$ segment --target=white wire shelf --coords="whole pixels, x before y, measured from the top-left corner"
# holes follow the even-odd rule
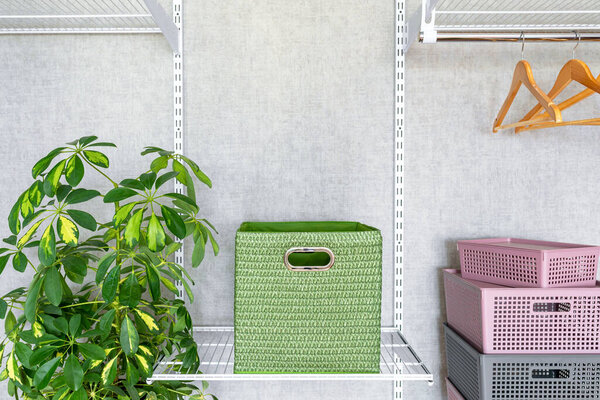
[[[411,43],[420,38],[424,43],[432,43],[438,40],[518,40],[522,32],[528,40],[567,40],[576,38],[575,31],[582,40],[600,40],[600,2],[596,0],[564,0],[560,1],[538,0],[423,0],[421,8],[409,20],[407,27],[407,41],[404,48],[407,50]]]
[[[600,3],[596,0],[565,0],[559,1],[537,0],[522,1],[508,0],[439,0],[435,8],[435,29],[440,32],[447,31],[521,31],[551,31],[594,30],[600,29]]]
[[[385,381],[403,380],[426,381],[433,385],[433,376],[401,333],[396,328],[382,328],[381,336],[380,374],[237,374],[233,373],[234,359],[234,327],[195,327],[194,332],[200,358],[200,366],[201,374],[182,374],[172,370],[177,363],[170,361],[160,362],[149,382],[156,381],[180,380],[185,381],[246,381],[251,380],[276,381],[295,381],[352,380]]]
[[[166,12],[158,0],[37,0],[33,1],[13,0],[0,0],[0,34],[75,34],[86,33],[90,34],[105,33],[111,33],[164,34],[174,50],[179,52],[178,30],[171,18]]]

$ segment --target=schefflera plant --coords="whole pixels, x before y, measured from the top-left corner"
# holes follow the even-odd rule
[[[146,383],[160,360],[172,360],[171,370],[195,374],[200,366],[190,315],[183,301],[177,299],[176,281],[182,282],[189,299],[193,302],[192,279],[184,267],[173,260],[173,254],[189,236],[194,242],[192,263],[195,268],[202,262],[207,246],[217,255],[219,249],[214,237],[215,229],[207,220],[200,217],[196,201],[195,180],[211,188],[211,181],[191,159],[157,147],[147,147],[141,154],[154,156],[149,169],[137,177],[115,182],[108,174],[109,158],[98,149],[116,147],[113,143],[98,142],[96,136],[86,136],[55,149],[35,164],[32,170],[34,181],[20,196],[9,214],[9,227],[13,234],[3,241],[10,246],[0,249],[0,274],[11,261],[14,269],[22,273],[28,268],[33,269],[33,278],[28,288],[16,288],[0,298],[0,317],[4,318],[6,336],[0,344],[0,379],[8,381],[8,394],[14,398],[68,400],[103,399],[202,399],[215,397],[206,393],[206,384],[201,388],[178,381]],[[97,173],[113,186],[108,192],[78,186],[87,172]],[[114,212],[112,221],[98,223],[102,202]],[[176,193],[171,190],[174,179],[187,187],[187,194]]]

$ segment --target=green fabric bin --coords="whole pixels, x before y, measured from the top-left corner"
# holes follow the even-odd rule
[[[235,310],[234,314],[235,336],[234,369],[236,373],[379,373],[380,352],[382,262],[382,238],[379,230],[356,222],[247,222],[242,224],[236,235],[235,266]]]

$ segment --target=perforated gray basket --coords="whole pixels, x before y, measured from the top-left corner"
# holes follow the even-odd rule
[[[585,400],[600,399],[600,355],[485,355],[479,353],[450,328],[445,324],[446,351],[449,379],[467,400]]]

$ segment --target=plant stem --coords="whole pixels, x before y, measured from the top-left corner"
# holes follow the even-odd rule
[[[114,181],[106,174],[99,169],[94,165],[88,161],[85,157],[82,157],[83,160],[90,166],[95,170],[102,175],[113,184],[116,189],[119,185]]]
[[[61,307],[62,308],[69,308],[76,307],[84,305],[96,304],[105,303],[105,301],[91,301],[89,302],[79,303],[68,305]]]

